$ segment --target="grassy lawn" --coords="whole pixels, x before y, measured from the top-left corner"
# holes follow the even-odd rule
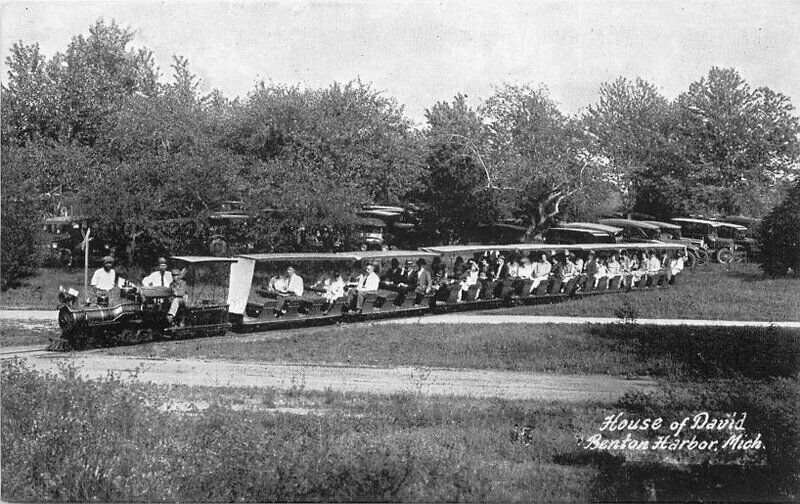
[[[9,363],[2,371],[2,492],[5,499],[17,501],[248,501],[543,501],[547,502],[644,501],[654,492],[663,501],[793,500],[796,495],[800,385],[796,379],[720,380],[666,384],[660,393],[627,395],[614,405],[585,404],[565,405],[538,402],[424,397],[406,393],[385,397],[327,392],[307,393],[300,386],[291,391],[187,388],[126,384],[113,377],[84,382],[66,368],[58,380],[25,370],[24,365]],[[761,434],[766,450],[730,451],[710,455],[700,452],[589,451],[586,439],[597,433],[605,417],[621,413],[633,418],[663,416],[665,424],[701,410],[716,416],[735,411],[748,413],[747,435]],[[531,427],[528,439],[511,436],[515,425]],[[646,433],[633,433],[638,440],[654,437]]]
[[[800,281],[793,279],[770,279],[763,277],[758,266],[753,264],[735,264],[727,271],[724,266],[712,264],[686,272],[680,277],[680,284],[671,289],[596,296],[554,304],[522,306],[509,309],[487,310],[478,313],[591,317],[615,317],[615,312],[627,304],[633,307],[640,318],[668,318],[730,320],[800,321]]]
[[[84,273],[82,269],[75,269],[71,271],[63,268],[42,268],[38,274],[20,280],[21,286],[0,293],[0,308],[5,309],[18,309],[16,308],[55,310],[57,307],[59,286],[72,287],[79,291],[83,291]]]
[[[0,347],[27,346],[40,345],[43,347],[48,346],[50,338],[58,338],[61,333],[55,322],[23,321],[5,321],[0,321]]]
[[[756,377],[770,371],[788,377],[800,370],[800,330],[769,328],[733,328],[704,329],[667,327],[663,328],[636,325],[588,326],[539,325],[531,327],[508,325],[344,325],[271,333],[268,338],[234,335],[216,338],[112,348],[108,353],[166,358],[193,358],[304,363],[341,363],[355,365],[494,369],[579,374],[603,374],[686,378],[697,372],[709,377],[730,376],[740,373]]]

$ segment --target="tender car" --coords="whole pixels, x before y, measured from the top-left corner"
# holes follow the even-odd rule
[[[617,243],[616,238],[612,235],[608,233],[594,229],[582,228],[554,227],[546,230],[543,234],[544,243],[549,244],[586,244]]]
[[[693,218],[674,218],[670,220],[681,227],[682,236],[688,239],[694,244],[701,247],[709,249],[713,254],[713,258],[720,263],[729,263],[733,261],[736,253],[745,253],[745,247],[736,244],[734,239],[730,237],[731,229],[728,228],[735,225],[727,224],[709,220]],[[737,228],[746,229],[737,226]]]

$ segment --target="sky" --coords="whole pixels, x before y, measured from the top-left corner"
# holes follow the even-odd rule
[[[8,82],[5,59],[13,42],[38,43],[46,57],[65,50],[73,35],[88,34],[88,28],[98,19],[112,20],[137,32],[132,47],[146,47],[154,51],[157,64],[168,81],[172,55],[186,56],[206,92],[216,88],[228,97],[244,97],[261,81],[320,88],[358,78],[403,105],[407,116],[421,125],[426,109],[440,101],[450,101],[458,93],[466,94],[473,107],[491,95],[494,88],[504,83],[545,85],[563,112],[576,115],[597,101],[599,86],[620,76],[646,79],[671,100],[715,66],[736,68],[752,87],[765,86],[789,96],[797,107],[800,101],[800,0],[745,1],[595,1],[591,0],[527,1],[315,1],[292,2],[62,1],[55,2],[3,1],[0,5],[0,44],[3,54],[2,83]]]

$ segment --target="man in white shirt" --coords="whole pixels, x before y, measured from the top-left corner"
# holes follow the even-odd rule
[[[158,258],[158,270],[149,275],[142,280],[142,284],[147,287],[159,286],[168,287],[173,283],[173,276],[171,272],[167,270],[167,260],[163,257]]]
[[[368,263],[365,267],[365,273],[359,276],[357,280],[357,285],[349,291],[347,296],[346,305],[351,308],[350,312],[361,313],[366,294],[377,291],[379,287],[380,279],[378,275],[374,272],[374,266]]]
[[[681,273],[684,268],[684,257],[683,252],[678,252],[677,256],[675,260],[671,262],[671,266],[669,271],[670,275],[669,281],[670,285],[674,285],[676,280],[676,276]]]
[[[114,259],[110,256],[105,256],[103,259],[103,267],[95,271],[92,277],[90,284],[92,288],[94,296],[105,296],[110,300],[115,291],[117,278],[115,270],[113,268]]]
[[[286,271],[285,284],[285,291],[277,291],[277,303],[275,309],[276,317],[283,316],[286,312],[285,305],[287,301],[291,300],[303,295],[304,289],[304,285],[302,277],[296,274],[296,270],[293,266],[289,266]]]

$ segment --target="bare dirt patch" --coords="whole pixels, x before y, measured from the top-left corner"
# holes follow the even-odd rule
[[[515,400],[525,399],[570,402],[597,401],[614,401],[631,389],[650,391],[657,388],[656,381],[645,379],[627,379],[603,375],[560,375],[539,373],[480,370],[462,370],[410,367],[379,368],[367,367],[216,361],[189,359],[147,359],[106,355],[98,352],[77,355],[49,354],[26,357],[31,366],[42,371],[55,372],[65,365],[74,366],[82,377],[95,378],[106,376],[110,371],[123,378],[165,385],[183,385],[209,387],[246,387],[365,393],[387,395],[398,393],[411,393],[425,395],[492,397]]]

